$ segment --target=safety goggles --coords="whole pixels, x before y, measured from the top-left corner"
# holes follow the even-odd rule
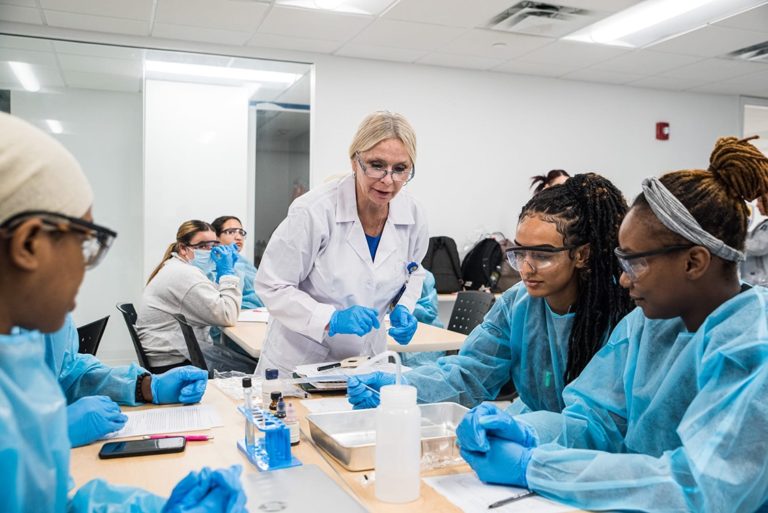
[[[366,163],[362,159],[359,153],[356,153],[355,156],[362,171],[367,177],[379,180],[384,179],[389,173],[393,181],[401,183],[405,183],[411,180],[415,174],[415,166],[408,166],[405,164],[394,164],[390,167],[387,163],[380,160],[372,160]]]
[[[230,229],[225,229],[220,232],[223,234],[225,234],[230,236],[239,235],[244,238],[247,236],[247,232],[244,229],[240,228],[228,228]]]
[[[511,267],[520,273],[525,262],[535,272],[546,269],[556,264],[561,259],[560,254],[565,251],[577,248],[574,246],[570,246],[556,247],[544,245],[542,246],[516,246],[509,248],[506,252],[507,259]]]
[[[54,232],[67,233],[73,233],[82,237],[81,248],[86,269],[90,269],[99,264],[106,254],[116,237],[117,233],[105,227],[77,218],[57,213],[44,211],[28,211],[17,214],[6,221],[0,228],[0,236],[10,237],[14,230],[25,221],[32,218],[38,218],[44,223],[44,229]]]
[[[623,271],[631,281],[635,281],[647,272],[649,267],[648,260],[651,257],[689,249],[695,246],[694,244],[681,244],[666,246],[652,250],[634,253],[624,252],[618,247],[613,250]]]
[[[204,240],[206,241],[201,241],[194,244],[189,244],[182,242],[181,243],[188,247],[193,249],[204,250],[209,250],[221,244],[218,240]]]

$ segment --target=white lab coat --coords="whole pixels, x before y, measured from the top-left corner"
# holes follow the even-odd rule
[[[290,375],[296,365],[339,360],[350,356],[379,354],[386,349],[386,330],[383,321],[388,306],[407,279],[407,263],[414,262],[421,263],[428,245],[428,232],[424,210],[402,189],[390,203],[389,214],[373,262],[357,210],[354,174],[350,174],[309,192],[293,201],[286,218],[273,233],[265,252],[255,279],[256,292],[270,312],[271,318],[257,372],[263,375],[265,368],[277,368],[282,376]],[[362,337],[340,334],[330,337],[326,328],[333,313],[355,305],[369,307],[378,311],[381,328]],[[424,271],[420,266],[408,279],[406,289],[398,303],[412,312],[421,293]]]

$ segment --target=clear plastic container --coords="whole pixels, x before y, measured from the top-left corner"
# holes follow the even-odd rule
[[[416,402],[416,388],[408,385],[390,385],[381,388],[381,402],[376,412],[375,495],[379,501],[394,503],[404,503],[414,501],[420,497],[421,412]]]

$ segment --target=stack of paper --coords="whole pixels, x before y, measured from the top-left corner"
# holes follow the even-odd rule
[[[238,322],[252,322],[269,323],[269,313],[265,307],[261,307],[259,308],[251,309],[247,309],[241,310],[238,318]]]
[[[105,439],[112,438],[119,438],[155,434],[174,433],[207,429],[223,425],[219,414],[212,405],[195,405],[191,406],[168,407],[123,412],[129,418],[124,427],[120,430],[104,437]]]

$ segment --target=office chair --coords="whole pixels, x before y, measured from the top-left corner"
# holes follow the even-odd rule
[[[213,374],[212,370],[209,370],[195,333],[193,328],[188,322],[183,314],[172,314],[179,324],[189,353],[189,359],[192,365],[208,372],[209,378],[213,378]]]
[[[107,316],[77,328],[79,343],[79,347],[78,352],[85,354],[95,355],[103,335],[110,316],[108,314]]]
[[[137,319],[137,314],[133,304],[131,303],[119,303],[115,306],[122,314],[129,332],[138,359],[141,366],[149,371],[154,373],[153,369],[150,365],[143,347],[138,336],[135,326]]]
[[[447,329],[453,331],[467,335],[478,325],[482,323],[485,315],[490,309],[496,297],[491,293],[476,291],[460,291],[457,295]]]

